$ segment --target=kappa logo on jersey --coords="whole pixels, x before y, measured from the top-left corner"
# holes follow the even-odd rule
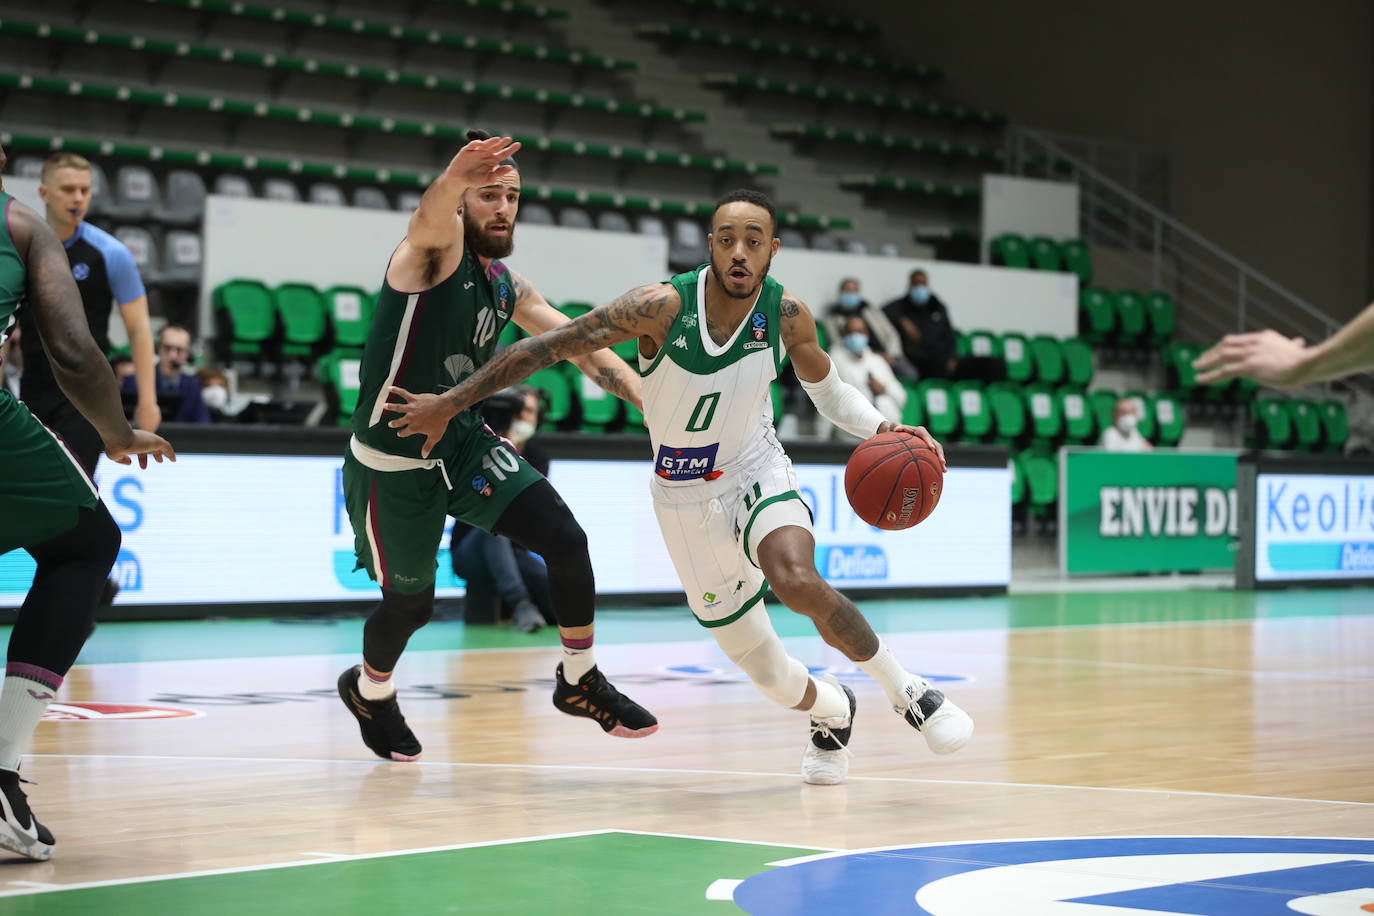
[[[959,916],[970,913],[1013,913],[1017,916],[1069,916],[1081,912],[1189,916],[1331,916],[1374,912],[1374,839],[1203,836],[1199,837],[1111,837],[944,844],[850,852],[807,859],[749,878],[734,890],[733,903],[755,916],[826,914],[837,912],[899,912],[927,916]]]
[[[90,277],[90,266],[83,261],[72,266],[73,277],[78,281],[84,281]]]
[[[493,489],[489,481],[484,475],[478,474],[471,479],[471,488],[479,495],[483,497],[489,497],[493,494]]]
[[[683,349],[688,349],[688,344],[685,335],[679,335],[673,342],[674,345]]]
[[[751,321],[753,329],[753,335],[756,340],[760,341],[764,339],[767,327],[767,316],[761,312],[755,312],[752,317]]]
[[[658,476],[667,480],[687,480],[704,478],[712,481],[721,475],[714,470],[719,444],[715,443],[708,446],[693,448],[674,448],[667,446],[660,446],[655,463],[655,471]]]

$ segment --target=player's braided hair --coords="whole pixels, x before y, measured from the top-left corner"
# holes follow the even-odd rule
[[[490,139],[493,135],[486,131],[479,128],[469,128],[466,132],[466,139],[470,142]],[[513,157],[508,157],[500,162],[503,165],[509,165],[518,169],[518,166]]]

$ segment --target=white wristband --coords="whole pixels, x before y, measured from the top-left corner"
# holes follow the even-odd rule
[[[820,382],[810,382],[797,378],[820,414],[836,426],[861,439],[867,439],[876,434],[878,428],[885,420],[881,413],[854,387],[840,380],[836,369],[832,361],[828,375]]]

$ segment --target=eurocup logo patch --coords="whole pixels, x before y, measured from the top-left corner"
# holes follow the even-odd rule
[[[752,316],[751,321],[755,340],[763,340],[766,334],[767,324],[767,317],[761,312],[755,312]]]
[[[471,488],[479,495],[483,497],[489,497],[493,494],[493,489],[490,483],[484,475],[478,474],[471,479]]]
[[[90,274],[90,266],[84,262],[80,262],[72,266],[72,271],[74,279],[78,281],[83,281],[89,278]]]
[[[511,292],[509,285],[503,281],[498,286],[499,311],[503,313],[500,317],[504,318],[509,310],[507,303],[510,298]]]
[[[1374,911],[1374,839],[1204,836],[1200,837],[1117,837],[1004,841],[930,845],[807,856],[747,879],[733,890],[733,903],[754,916],[800,916],[842,913],[898,913],[926,916],[1118,914],[1122,916],[1355,916]]]

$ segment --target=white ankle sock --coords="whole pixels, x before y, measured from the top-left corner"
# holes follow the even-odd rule
[[[906,706],[907,700],[904,689],[908,682],[916,678],[900,665],[885,644],[880,641],[878,652],[869,660],[857,662],[859,667],[882,686],[894,706]]]
[[[815,719],[849,716],[849,700],[842,690],[828,681],[812,678],[816,691],[816,698],[814,704],[808,712]]]
[[[34,666],[10,663],[0,693],[0,769],[17,771],[23,754],[27,751],[35,728],[49,704],[54,698],[63,679],[54,673]]]
[[[593,648],[589,646],[583,649],[573,648],[563,645],[562,650],[563,679],[570,684],[575,684],[596,664]]]
[[[364,699],[371,700],[386,700],[396,692],[391,671],[384,674],[373,671],[365,662],[361,667],[358,679],[359,692]]]

